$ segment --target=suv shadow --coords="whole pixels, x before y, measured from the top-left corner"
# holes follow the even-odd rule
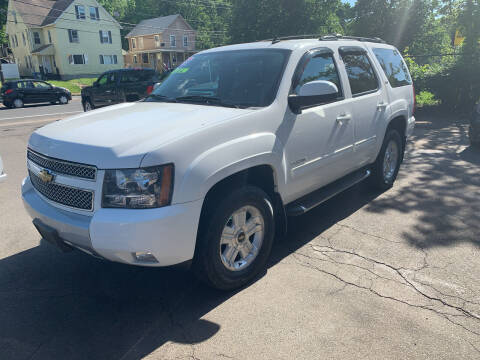
[[[101,261],[78,252],[64,254],[42,241],[39,246],[0,260],[0,281],[1,287],[0,306],[3,310],[0,314],[0,348],[4,359],[32,358],[37,359],[66,358],[73,359],[141,359],[169,341],[178,343],[193,344],[207,340],[218,332],[221,325],[201,318],[238,292],[221,292],[207,287],[197,281],[190,273],[168,268],[142,268]],[[292,219],[290,229],[285,238],[275,243],[269,264],[270,268],[324,231],[370,202],[379,194],[368,191],[365,184],[360,184],[330,200],[304,216]]]

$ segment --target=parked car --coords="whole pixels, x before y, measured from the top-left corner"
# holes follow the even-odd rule
[[[82,89],[81,94],[84,111],[88,111],[105,106],[126,102],[133,102],[144,98],[152,92],[155,84],[159,81],[159,76],[154,70],[144,69],[118,69],[103,73],[93,85]]]
[[[0,158],[0,182],[3,182],[7,177],[8,176],[4,173],[3,164],[1,157]]]
[[[67,104],[72,99],[71,92],[67,89],[55,86],[44,81],[31,79],[21,79],[23,80],[7,81],[2,87],[0,91],[3,103],[7,108],[20,108],[24,106],[24,104],[45,103],[49,103],[54,104],[58,103],[63,104]]]
[[[376,39],[361,39],[332,36],[319,39],[275,40],[210,49],[197,54],[175,71],[144,101],[119,105],[52,123],[35,131],[30,137],[27,151],[29,175],[22,185],[23,201],[41,235],[47,240],[66,251],[76,247],[97,257],[128,264],[144,266],[168,266],[178,264],[191,264],[194,273],[211,286],[221,289],[233,289],[251,281],[265,268],[275,237],[284,233],[289,216],[301,215],[342,191],[366,179],[383,191],[394,185],[403,157],[406,141],[414,129],[414,91],[408,69],[396,48]],[[209,95],[199,95],[203,85]]]
[[[480,147],[480,101],[474,108],[474,109],[470,123],[469,130],[469,135],[470,143],[474,146]]]

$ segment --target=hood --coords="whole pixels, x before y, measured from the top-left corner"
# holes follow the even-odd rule
[[[49,124],[35,131],[30,137],[29,145],[31,149],[44,155],[64,160],[94,165],[101,169],[110,168],[138,168],[144,156],[149,152],[159,148],[164,145],[193,134],[212,125],[246,114],[254,110],[188,104],[144,102],[136,103],[126,103],[92,111]]]
[[[70,93],[70,90],[66,88],[57,86],[54,86],[55,89],[59,89],[65,92]]]

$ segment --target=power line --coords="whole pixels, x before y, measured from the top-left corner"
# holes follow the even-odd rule
[[[100,19],[95,21],[101,21],[110,22],[115,24],[119,24],[136,27],[151,28],[158,30],[161,29],[153,27],[152,26],[136,24],[121,21],[105,19]],[[36,4],[29,3],[19,0],[14,1],[20,3],[30,6],[37,7],[53,11],[59,12],[63,14],[68,14],[72,15],[77,16],[77,14],[73,12],[69,12],[56,9],[53,9],[49,7]],[[49,18],[53,18],[57,19],[57,16],[47,15],[43,17]],[[63,20],[76,21],[83,21],[78,19],[65,19]],[[35,14],[27,14],[32,16],[44,16]],[[226,32],[224,31],[211,31],[214,32]],[[192,32],[196,30],[184,30]],[[110,13],[106,12],[111,16],[114,17]],[[161,30],[167,30],[167,28],[165,28]],[[160,0],[165,1],[167,0]]]
[[[97,36],[99,33],[98,31],[80,30],[76,30],[79,32],[96,34]],[[36,26],[36,25],[31,23],[21,22],[17,21],[17,23],[23,24],[25,25]],[[54,28],[59,29],[70,30],[74,30],[76,29],[65,28],[63,27],[57,26]],[[13,20],[8,20],[7,18],[7,22],[16,22]],[[16,35],[14,34],[7,34],[11,36]],[[2,9],[0,9],[0,11],[5,11]],[[210,36],[215,36],[215,34],[213,34]]]
[[[169,30],[173,32],[189,33],[202,34],[207,34],[211,36],[223,36],[223,34],[219,32],[212,32],[204,30],[195,31],[195,30],[170,29],[167,28],[148,27],[158,31],[163,32],[159,30]],[[37,24],[22,22],[11,20],[7,20],[7,22],[22,23],[26,25],[35,26],[33,27],[38,26]],[[83,24],[85,23],[81,20],[75,19],[63,19],[65,20],[73,22],[79,22]],[[98,34],[98,31],[81,30],[77,30],[77,31],[90,33],[94,33]],[[54,27],[58,29],[72,30],[76,30],[77,29],[66,28],[58,26]],[[1,12],[7,13],[9,12],[3,9],[0,9]],[[30,16],[40,16],[44,17],[42,15],[30,14]]]

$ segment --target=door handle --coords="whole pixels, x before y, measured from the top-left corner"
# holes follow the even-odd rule
[[[341,114],[336,118],[336,122],[341,125],[343,125],[345,123],[350,121],[351,119],[351,115],[347,114]]]
[[[389,104],[385,102],[380,102],[377,106],[377,108],[378,110],[382,110],[386,108],[388,105]]]

